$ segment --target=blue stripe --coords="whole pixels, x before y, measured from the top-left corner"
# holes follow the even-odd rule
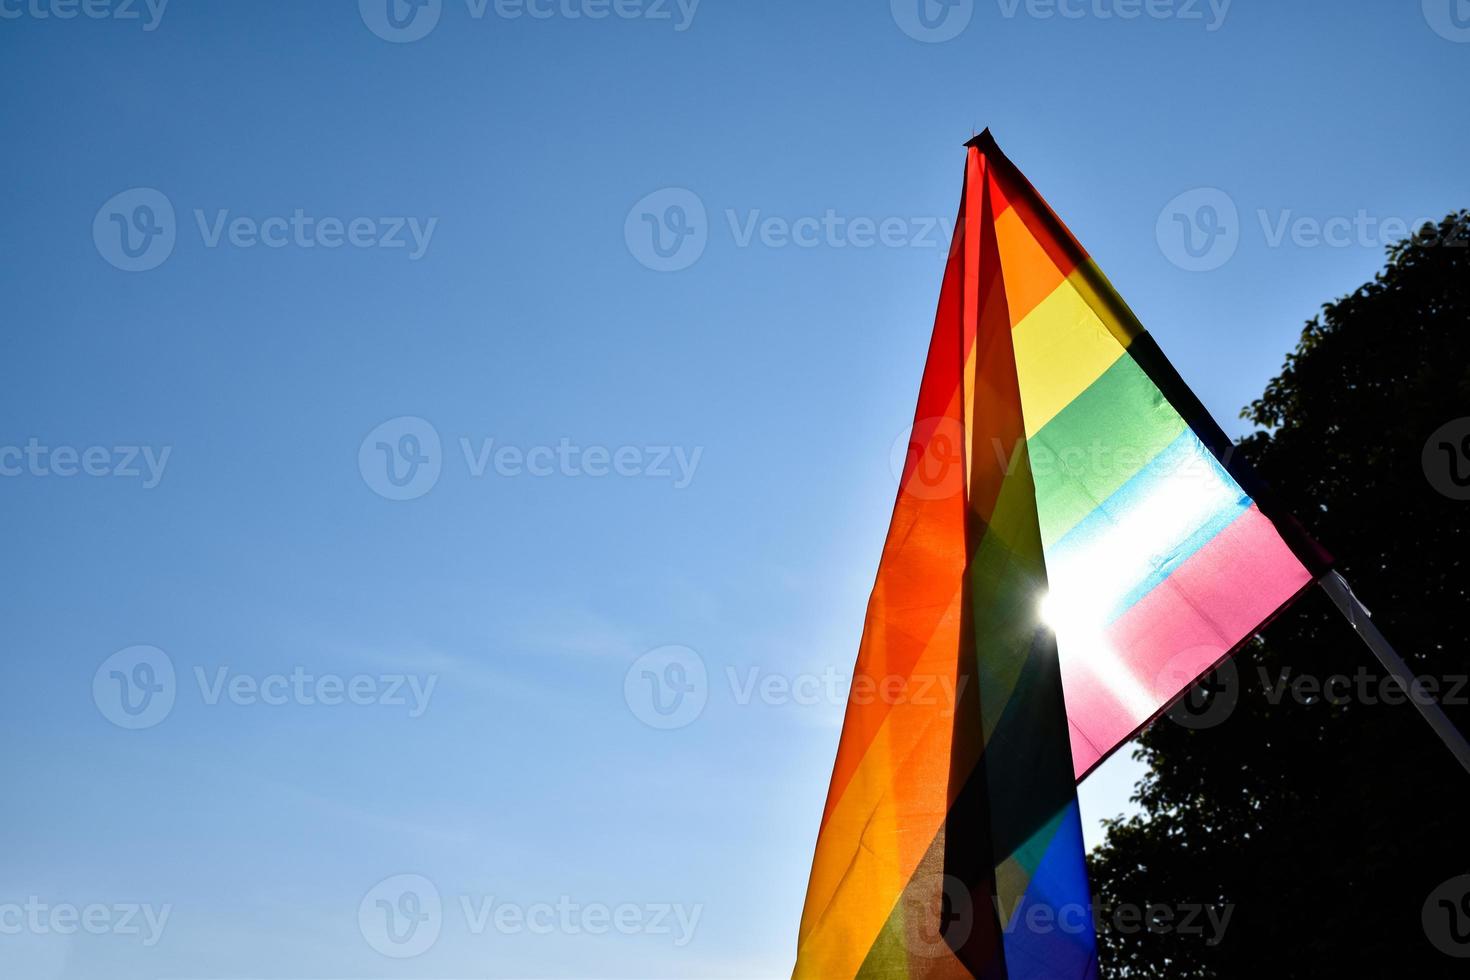
[[[1084,980],[1098,977],[1097,945],[1079,807],[1075,799],[1067,806],[1011,920],[1004,924],[1004,942],[1008,980],[1057,980],[1063,978]]]

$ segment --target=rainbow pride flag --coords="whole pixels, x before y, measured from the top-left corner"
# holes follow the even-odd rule
[[[963,194],[900,487],[870,603],[800,927],[795,977],[970,977],[1049,980],[1096,977],[1098,963],[1075,783],[1156,717],[1328,569],[1329,560],[1232,459],[1231,445],[1078,243],[986,132],[969,144]]]

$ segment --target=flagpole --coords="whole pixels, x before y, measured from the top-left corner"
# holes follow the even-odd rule
[[[1319,584],[1388,672],[1397,680],[1421,714],[1465,769],[1470,774],[1470,744],[1463,733],[1452,723],[1439,704],[1420,689],[1418,679],[1372,621],[1371,613],[1354,594],[1348,582],[1335,569],[1319,580]]]

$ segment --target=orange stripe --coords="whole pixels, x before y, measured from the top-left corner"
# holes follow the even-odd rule
[[[1013,208],[1052,262],[1065,276],[1079,265],[1089,260],[1089,255],[1066,226],[1028,181],[1003,154],[998,153],[993,157],[988,157],[994,179],[993,190]]]
[[[915,415],[915,425],[910,451],[869,605],[854,676],[878,681],[891,676],[910,677],[926,644],[940,625],[949,596],[964,572],[964,471],[961,461],[964,450],[961,375],[966,339],[962,334],[964,197],[942,285],[939,305]],[[823,819],[824,824],[886,717],[890,706],[882,702],[861,706],[849,704]]]
[[[801,928],[797,975],[852,976],[857,972],[938,832],[949,809],[949,775],[954,706],[932,700],[935,691],[955,689],[961,624],[961,600],[965,562],[963,364],[969,352],[964,331],[964,206],[944,280],[917,410],[914,436],[869,607],[858,662],[812,870]],[[890,677],[909,679],[911,685],[897,697],[858,697],[858,682],[879,683]],[[919,699],[917,683],[925,684],[929,697]]]
[[[911,701],[893,706],[824,825],[815,856],[800,930],[799,961],[811,964],[814,977],[854,976],[944,821],[949,808],[948,791],[953,712]],[[926,675],[955,677],[959,633],[961,595],[957,581],[945,614],[945,627],[936,631],[919,662]]]
[[[942,500],[928,500],[908,492],[902,493],[897,503],[869,606],[853,682],[880,683],[891,677],[913,678],[920,669],[926,649],[936,635],[954,633],[951,657],[958,646],[958,619],[953,615],[951,598],[961,583],[965,560],[962,477],[948,457],[936,464],[953,473],[954,492]],[[865,704],[849,702],[828,797],[823,827],[860,765],[891,709],[890,699],[876,698]],[[951,409],[958,412],[959,391],[953,393]],[[931,444],[931,453],[925,456],[949,451]]]

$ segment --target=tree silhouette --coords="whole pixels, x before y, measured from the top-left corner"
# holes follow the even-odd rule
[[[1143,735],[1137,755],[1150,767],[1135,796],[1143,815],[1109,823],[1106,842],[1092,854],[1092,877],[1103,908],[1208,905],[1230,916],[1223,938],[1212,945],[1213,931],[1102,929],[1104,976],[1161,978],[1470,977],[1470,959],[1456,959],[1434,946],[1427,932],[1453,925],[1470,940],[1470,899],[1458,923],[1452,902],[1429,900],[1445,880],[1470,873],[1470,779],[1411,706],[1402,702],[1376,661],[1321,593],[1312,589],[1213,679],[1214,710],[1162,719]],[[1452,720],[1470,732],[1470,688],[1458,682],[1470,673],[1470,503],[1435,489],[1470,473],[1470,445],[1430,436],[1470,413],[1470,212],[1459,212],[1389,249],[1386,269],[1308,323],[1282,371],[1242,416],[1261,428],[1238,446],[1288,507],[1326,547],[1417,675],[1438,679]],[[1311,681],[1347,677],[1315,695]]]

